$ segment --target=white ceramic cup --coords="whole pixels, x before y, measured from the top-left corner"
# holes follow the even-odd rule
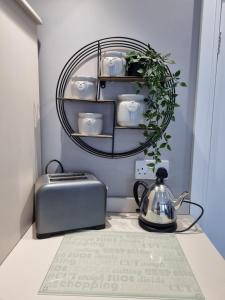
[[[101,75],[104,76],[125,76],[125,68],[126,64],[125,53],[117,51],[107,51],[102,54],[101,61]]]
[[[88,135],[99,135],[102,133],[103,125],[103,114],[97,113],[79,113],[78,124],[79,133],[81,134]]]
[[[87,76],[73,76],[71,79],[70,83],[71,89],[71,93],[72,97],[76,99],[89,100],[95,100],[96,96],[97,86],[97,79],[93,77]]]
[[[123,94],[118,96],[117,115],[117,121],[118,125],[122,126],[131,127],[138,127],[139,124],[143,124],[145,122],[144,117],[143,115],[145,110],[144,95],[136,94]]]

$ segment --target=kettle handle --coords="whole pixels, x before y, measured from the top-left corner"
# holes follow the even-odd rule
[[[133,189],[133,192],[134,198],[139,208],[140,208],[142,201],[142,200],[146,194],[148,190],[148,186],[143,182],[142,181],[139,181],[135,182]],[[139,186],[143,186],[144,188],[144,190],[141,197],[141,201],[139,201],[138,192],[138,190]]]

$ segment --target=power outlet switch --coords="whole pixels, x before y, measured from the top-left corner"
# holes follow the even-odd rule
[[[156,179],[155,172],[153,172],[151,168],[147,166],[147,164],[155,162],[152,160],[137,160],[135,164],[135,179]],[[156,170],[161,167],[165,168],[169,175],[169,161],[167,160],[162,160],[162,162],[157,164],[156,169]]]

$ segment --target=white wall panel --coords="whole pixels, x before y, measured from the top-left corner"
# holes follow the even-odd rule
[[[39,102],[38,69],[37,41],[36,34],[36,26],[23,11],[17,3],[11,1],[0,1],[0,92],[0,202],[0,263],[13,247],[28,228],[32,222],[33,200],[33,184],[36,178],[38,171],[38,159],[40,156]]]
[[[224,135],[225,131],[225,86],[224,82],[225,76],[225,41],[224,37],[225,33],[225,2],[223,2],[221,18],[221,28],[222,36],[220,53],[218,57],[215,94],[215,99],[213,104],[212,125],[210,133],[211,140],[210,144],[209,161],[209,168],[206,192],[205,210],[205,217],[203,223],[203,228],[216,247],[225,258],[225,242],[223,229],[225,226],[225,186],[224,182],[225,178],[225,139]]]

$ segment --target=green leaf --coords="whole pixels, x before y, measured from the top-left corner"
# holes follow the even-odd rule
[[[163,143],[158,147],[161,148],[165,148],[167,144],[168,143]]]
[[[167,62],[170,64],[175,64],[175,61],[173,60],[168,60]]]
[[[171,56],[171,53],[168,53],[164,55],[164,58],[169,58],[167,57]]]
[[[171,149],[170,145],[167,144],[167,148],[170,152],[171,150]]]
[[[143,129],[146,129],[146,125],[144,124],[139,124],[139,127]]]
[[[167,95],[164,97],[166,101],[170,101],[170,97]]]
[[[174,75],[176,77],[178,77],[180,75],[181,71],[179,70],[175,72]]]
[[[146,155],[150,156],[153,156],[154,154],[154,152],[151,152]]]
[[[131,62],[134,63],[138,63],[139,61],[139,59],[135,58],[131,59]]]
[[[185,87],[187,87],[187,84],[184,82],[180,82],[180,86]]]
[[[144,70],[140,68],[141,69],[139,69],[136,71],[140,74],[143,74]]]
[[[175,107],[179,107],[180,105],[178,103],[174,103],[173,106]]]
[[[154,163],[150,163],[146,165],[150,167],[150,168],[154,168],[155,166],[155,164]]]

